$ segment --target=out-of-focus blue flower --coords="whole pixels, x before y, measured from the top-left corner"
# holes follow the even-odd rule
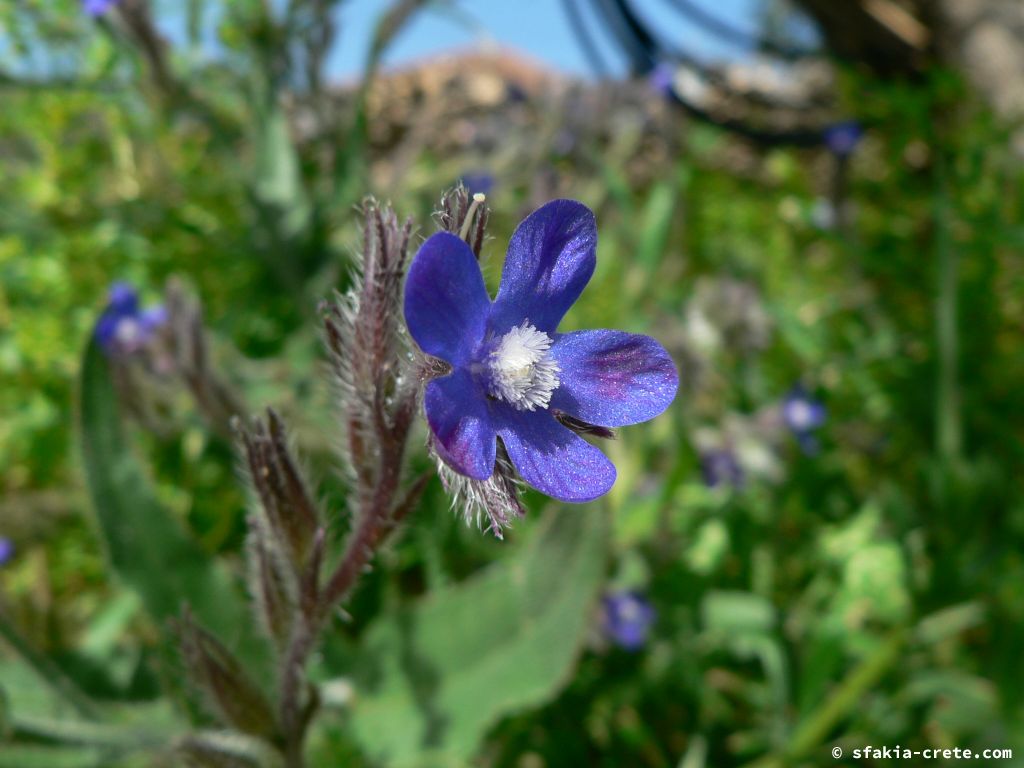
[[[507,82],[505,90],[506,99],[509,103],[518,104],[529,102],[529,95],[523,87],[517,83],[513,82]]]
[[[519,225],[511,238],[497,298],[490,300],[477,259],[468,245],[454,234],[436,233],[425,242],[413,260],[406,284],[404,311],[409,331],[423,352],[450,363],[452,373],[428,382],[423,403],[439,457],[456,472],[483,481],[494,473],[498,436],[520,476],[529,484],[552,497],[569,502],[587,502],[607,492],[614,484],[616,469],[603,453],[561,422],[560,417],[602,427],[617,427],[643,422],[663,412],[673,400],[679,383],[675,364],[662,346],[650,337],[612,330],[556,332],[561,319],[579,296],[595,270],[597,234],[594,214],[579,202],[558,199],[539,208]]]
[[[834,154],[840,157],[848,157],[854,152],[864,135],[864,129],[859,122],[851,120],[836,123],[827,127],[822,134],[826,147]]]
[[[465,173],[461,178],[461,181],[464,187],[472,194],[481,193],[485,195],[490,194],[495,184],[495,180],[493,175],[485,171],[473,171]]]
[[[784,397],[781,408],[783,421],[787,427],[797,439],[805,453],[812,454],[818,450],[818,444],[813,432],[822,426],[826,419],[826,410],[824,404],[810,396],[808,392],[800,385],[796,385]]]
[[[132,312],[136,311],[138,304],[138,294],[134,287],[130,283],[123,281],[117,281],[111,285],[108,295],[109,305],[114,309],[121,312]]]
[[[159,304],[144,309],[139,315],[139,322],[144,331],[151,334],[163,326],[168,321],[168,313],[166,308],[163,304]]]
[[[652,89],[659,95],[664,98],[672,98],[674,95],[674,84],[676,72],[676,67],[669,63],[665,62],[661,62],[654,67],[647,76],[647,80]]]
[[[138,295],[133,286],[124,282],[115,282],[110,288],[108,294],[108,304],[98,321],[95,330],[96,340],[109,352],[113,351],[117,337],[119,326],[123,320],[133,318],[138,312]]]
[[[161,304],[140,310],[138,294],[134,287],[125,282],[116,282],[111,286],[108,296],[108,304],[98,321],[95,330],[95,338],[107,354],[129,354],[142,348],[167,321],[167,310]]]
[[[636,651],[640,649],[646,644],[651,627],[656,618],[656,612],[648,600],[638,592],[629,591],[609,594],[603,597],[603,629],[606,636],[617,645],[625,650]]]
[[[82,5],[84,12],[93,17],[98,17],[104,14],[117,4],[118,0],[82,0]]]
[[[14,543],[5,537],[0,537],[0,566],[4,565],[12,559],[15,553]]]
[[[742,486],[744,481],[744,473],[735,454],[729,449],[712,449],[702,452],[700,457],[701,473],[706,486],[712,488],[727,486],[736,488]]]

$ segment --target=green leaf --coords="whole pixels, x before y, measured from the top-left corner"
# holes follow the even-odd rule
[[[766,599],[752,593],[737,591],[712,591],[707,594],[702,605],[702,613],[705,626],[709,631],[719,633],[726,637],[734,637],[738,635],[759,635],[771,632],[775,623],[775,609]]]
[[[21,664],[0,654],[0,716],[8,708],[16,708],[21,711],[23,703],[37,711],[44,711],[50,714],[57,712],[72,711],[83,717],[95,716],[95,708],[84,692],[57,667],[50,658],[33,648],[20,634],[4,614],[0,612],[0,636],[21,659]],[[2,732],[4,717],[0,717],[0,732]]]
[[[657,184],[650,192],[643,211],[641,233],[639,239],[636,260],[642,267],[648,278],[658,266],[667,243],[676,208],[677,198],[677,186],[672,179]]]
[[[14,739],[0,749],[0,768],[31,768],[37,766],[48,768],[103,768],[153,765],[151,756],[167,751],[183,733],[182,726],[174,721],[169,706],[158,703],[139,705],[133,717],[125,717],[123,711],[112,709],[107,714],[122,721],[100,724],[64,719],[60,720],[32,717],[12,719],[9,727]]]
[[[265,215],[274,217],[281,237],[286,240],[294,239],[304,232],[310,220],[311,208],[302,181],[299,157],[292,140],[287,116],[275,98],[266,97],[266,107],[258,117],[256,123],[255,150],[256,162],[253,192]]]
[[[967,631],[983,624],[987,617],[986,606],[980,600],[962,603],[944,608],[921,619],[916,630],[918,638],[925,643],[937,643]]]
[[[959,732],[983,731],[986,724],[990,723],[997,717],[998,703],[997,689],[993,682],[958,670],[922,670],[914,676],[905,688],[905,694],[909,701],[931,709],[931,720],[948,731]]]
[[[102,768],[110,765],[108,756],[100,749],[72,747],[5,745],[0,748],[0,768]]]
[[[352,723],[356,737],[370,754],[391,766],[450,764],[469,759],[487,729],[502,717],[546,701],[566,683],[579,652],[605,574],[606,534],[605,518],[596,510],[560,510],[549,513],[526,547],[476,577],[428,596],[414,607],[383,618],[367,631],[363,658],[357,659],[357,694]]]
[[[98,748],[124,753],[136,751],[150,751],[164,748],[183,732],[183,726],[174,719],[174,714],[167,702],[159,701],[155,703],[136,703],[131,707],[108,707],[104,713],[110,722],[98,723],[68,719],[57,719],[33,716],[13,717],[10,724],[11,729],[20,739],[27,741]]]
[[[226,644],[254,649],[249,612],[225,569],[220,568],[160,503],[129,446],[107,360],[95,341],[91,341],[86,351],[81,377],[80,429],[86,480],[111,565],[126,586],[137,593],[150,616],[163,626],[187,604],[205,626],[216,632]]]
[[[128,765],[114,760],[129,755],[142,756],[166,749],[183,730],[184,726],[177,718],[169,701],[137,702],[124,706],[90,706],[98,721],[84,720],[71,708],[60,690],[54,690],[35,668],[15,659],[0,657],[0,730],[8,740],[0,748],[0,768],[43,766],[48,768]]]

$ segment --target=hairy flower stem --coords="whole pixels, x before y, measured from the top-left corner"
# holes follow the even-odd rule
[[[376,548],[389,528],[388,519],[398,479],[397,472],[389,472],[390,477],[382,477],[371,507],[366,513],[348,544],[344,557],[325,587],[320,611],[326,614],[347,595],[367,565]]]
[[[295,624],[286,651],[281,663],[280,690],[280,709],[279,716],[284,736],[284,756],[286,768],[304,768],[303,748],[307,725],[310,718],[304,717],[301,705],[301,694],[304,681],[304,671],[306,662],[315,644],[319,631],[310,624],[306,617],[299,616]]]
[[[280,685],[281,696],[280,716],[285,739],[284,755],[287,768],[304,768],[302,748],[309,719],[300,703],[304,680],[302,672],[323,627],[336,606],[348,595],[360,576],[365,572],[373,556],[385,538],[415,505],[430,475],[425,475],[411,485],[405,496],[396,503],[400,474],[399,470],[408,432],[407,423],[399,441],[393,433],[390,450],[381,452],[381,470],[371,505],[363,513],[360,523],[349,539],[342,559],[315,604],[298,616],[282,662]]]
[[[416,504],[430,475],[423,476],[403,488],[401,467],[419,398],[419,385],[400,325],[401,289],[412,231],[412,221],[400,223],[390,210],[367,204],[362,267],[353,289],[324,310],[325,336],[342,402],[347,437],[346,458],[353,487],[350,497],[356,521],[338,566],[323,583],[320,577],[325,531],[321,526],[296,577],[300,598],[294,606],[291,627],[279,662],[279,718],[283,735],[281,751],[287,768],[304,768],[304,737],[317,705],[315,689],[307,684],[303,669],[337,606],[348,596],[386,538]]]

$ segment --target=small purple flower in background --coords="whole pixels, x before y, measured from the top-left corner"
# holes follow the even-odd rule
[[[98,17],[103,15],[115,5],[117,4],[118,0],[82,0],[82,6],[85,13],[93,17]]]
[[[707,487],[712,488],[726,486],[735,488],[742,487],[744,480],[744,474],[735,454],[730,449],[711,449],[701,453],[700,460],[702,477]]]
[[[494,187],[495,180],[493,175],[485,171],[475,171],[466,173],[460,178],[463,185],[471,195],[478,193],[489,195]]]
[[[160,304],[140,310],[138,294],[134,287],[124,282],[116,282],[110,288],[107,306],[97,323],[94,337],[108,355],[123,354],[130,354],[142,348],[167,321],[167,310]]]
[[[671,104],[687,104],[700,105],[706,103],[710,93],[708,82],[699,72],[692,67],[679,63],[661,62],[647,74],[647,85],[659,96]]]
[[[517,83],[513,82],[507,82],[505,89],[505,96],[508,103],[517,104],[527,103],[529,100],[529,94],[524,87]]]
[[[670,99],[674,97],[674,84],[676,72],[676,67],[669,63],[665,62],[660,62],[647,74],[647,80],[652,89],[660,96],[664,98]]]
[[[813,432],[822,426],[826,419],[826,411],[824,405],[819,401],[810,396],[802,386],[796,385],[784,397],[781,408],[782,418],[786,426],[797,439],[805,453],[812,454],[818,450],[818,444]]]
[[[627,651],[637,651],[646,644],[651,627],[656,618],[656,612],[647,599],[638,592],[620,592],[609,594],[603,597],[603,628],[605,635],[614,643]]]
[[[137,311],[138,303],[138,295],[134,286],[127,282],[123,281],[117,281],[111,285],[108,294],[108,300],[110,307],[119,312],[127,313]]]
[[[823,137],[826,147],[834,154],[839,157],[848,157],[853,153],[863,137],[864,133],[862,125],[856,121],[851,120],[836,123],[827,127],[823,132]]]
[[[15,553],[15,548],[13,543],[8,539],[4,537],[0,537],[0,566],[4,565],[12,559]]]
[[[495,471],[497,437],[501,440],[510,461],[525,482],[552,497],[567,502],[586,502],[605,494],[614,484],[617,470],[604,454],[565,424],[616,428],[649,420],[664,411],[675,397],[679,379],[674,362],[660,344],[650,337],[610,329],[557,333],[559,322],[584,289],[595,269],[597,233],[593,212],[574,200],[555,200],[542,206],[519,225],[510,241],[498,296],[491,302],[474,252],[462,239],[445,232],[434,234],[423,244],[410,267],[405,294],[405,318],[412,337],[423,351],[450,364],[451,372],[426,384],[424,403],[437,454],[453,471],[475,480],[487,480]]]

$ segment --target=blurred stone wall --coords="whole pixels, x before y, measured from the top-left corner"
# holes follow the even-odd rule
[[[941,21],[937,45],[944,58],[957,64],[967,75],[972,83],[988,100],[1000,115],[1015,120],[1024,119],[1024,0],[940,0]]]
[[[796,4],[817,21],[831,50],[844,57],[861,63],[882,74],[911,74],[936,59],[963,72],[968,82],[977,89],[999,115],[1011,121],[1024,123],[1024,0],[851,0],[847,2],[832,0],[795,0]],[[1017,135],[1017,144],[1024,153],[1024,132],[1023,128]]]

